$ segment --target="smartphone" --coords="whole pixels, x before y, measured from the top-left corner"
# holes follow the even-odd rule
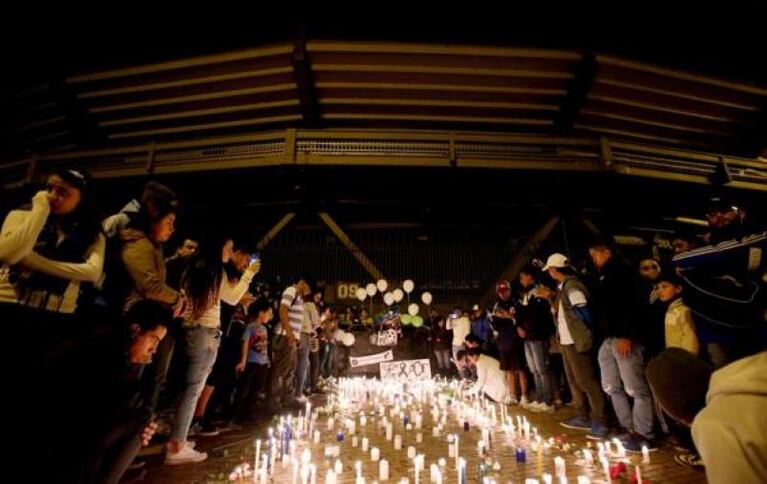
[[[255,252],[251,257],[249,263],[252,264],[259,260],[260,258],[260,254],[259,252]]]

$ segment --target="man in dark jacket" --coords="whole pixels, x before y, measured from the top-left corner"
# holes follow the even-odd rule
[[[605,241],[596,241],[589,246],[589,254],[599,274],[594,291],[599,326],[605,337],[598,354],[603,389],[610,397],[620,424],[629,433],[622,436],[626,450],[639,452],[644,444],[652,448],[654,439],[652,398],[645,376],[645,333],[651,325],[637,321],[634,316],[638,307],[634,297],[637,293],[638,277],[632,268],[617,258],[610,243]],[[633,410],[628,398],[633,398]]]

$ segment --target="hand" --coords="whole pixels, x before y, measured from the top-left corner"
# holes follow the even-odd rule
[[[525,339],[527,334],[525,329],[521,327],[519,327],[518,329],[517,327],[517,332],[520,337],[521,338]]]
[[[242,297],[240,301],[239,301],[246,309],[256,298],[250,292],[246,292]]]
[[[40,204],[44,204],[49,207],[50,202],[53,198],[53,194],[45,190],[38,191],[33,197],[32,200],[33,205],[37,203]]]
[[[632,350],[632,342],[625,338],[619,338],[615,343],[615,348],[621,358],[627,358],[630,354]]]
[[[144,429],[142,435],[142,445],[147,446],[151,440],[156,431],[158,426],[156,422],[150,422]]]
[[[261,262],[259,258],[249,265],[248,270],[252,271],[254,274],[258,274],[260,272],[261,264]]]
[[[186,298],[182,295],[180,295],[177,301],[175,306],[173,308],[173,318],[177,318],[182,316],[185,310],[186,306]]]
[[[244,370],[246,366],[246,362],[245,361],[241,361],[243,362],[238,363],[235,369],[237,373],[242,373]]]
[[[297,340],[294,333],[291,328],[286,331],[285,337],[288,344],[289,345],[294,346],[292,345],[297,345]]]

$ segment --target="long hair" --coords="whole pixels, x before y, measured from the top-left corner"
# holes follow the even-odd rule
[[[68,235],[76,231],[78,236],[87,247],[94,243],[98,234],[102,232],[93,186],[93,177],[84,169],[72,170],[61,169],[53,171],[52,175],[57,175],[68,184],[78,189],[81,195],[81,200],[71,213],[60,215],[50,214],[49,220],[58,223],[59,227]]]
[[[189,263],[184,282],[185,293],[192,303],[192,316],[195,320],[217,303],[219,298],[219,290],[224,274],[224,265],[222,261],[222,248],[232,238],[220,232],[212,231],[201,240],[198,253]]]

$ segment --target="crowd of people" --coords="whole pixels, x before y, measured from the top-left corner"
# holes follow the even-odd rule
[[[368,314],[338,314],[325,304],[311,277],[299,276],[277,292],[254,280],[262,265],[257,252],[217,228],[183,240],[176,253],[166,259],[163,245],[172,237],[181,202],[171,189],[153,180],[115,215],[100,218],[88,172],[64,169],[54,172],[27,205],[6,214],[0,237],[0,313],[8,343],[3,353],[10,398],[10,434],[20,438],[15,453],[21,463],[31,455],[47,464],[35,467],[36,478],[64,482],[120,482],[129,467],[141,467],[136,453],[166,425],[165,464],[174,465],[200,462],[209,457],[187,438],[217,434],[217,424],[246,423],[278,412],[303,408],[308,394],[322,392],[325,381],[346,371],[350,349],[336,342],[339,328],[373,326]],[[729,374],[744,375],[764,384],[764,373],[727,365],[764,349],[764,264],[760,253],[766,234],[749,231],[743,211],[726,200],[715,199],[708,213],[711,231],[702,242],[688,236],[676,239],[674,261],[644,258],[635,269],[623,260],[610,239],[594,241],[588,249],[595,272],[584,275],[564,254],[552,254],[543,266],[532,264],[522,270],[518,281],[499,280],[495,287],[496,301],[491,309],[455,310],[445,319],[433,312],[428,324],[437,371],[446,374],[454,367],[462,379],[475,380],[471,390],[506,404],[517,404],[535,412],[554,413],[568,396],[579,415],[562,423],[596,438],[619,437],[630,452],[656,448],[660,432],[687,435],[685,462],[695,464],[715,453],[722,452],[723,441],[712,444],[721,415],[736,419],[725,403],[739,387],[728,386]],[[714,373],[707,404],[702,380],[677,382],[686,372],[669,370],[680,364],[698,376]],[[741,419],[765,399],[763,387],[753,399],[736,400]],[[161,402],[172,402],[169,422],[158,422]],[[764,352],[751,364],[765,366]],[[689,409],[706,407],[696,419]],[[749,428],[764,428],[764,418]]]

